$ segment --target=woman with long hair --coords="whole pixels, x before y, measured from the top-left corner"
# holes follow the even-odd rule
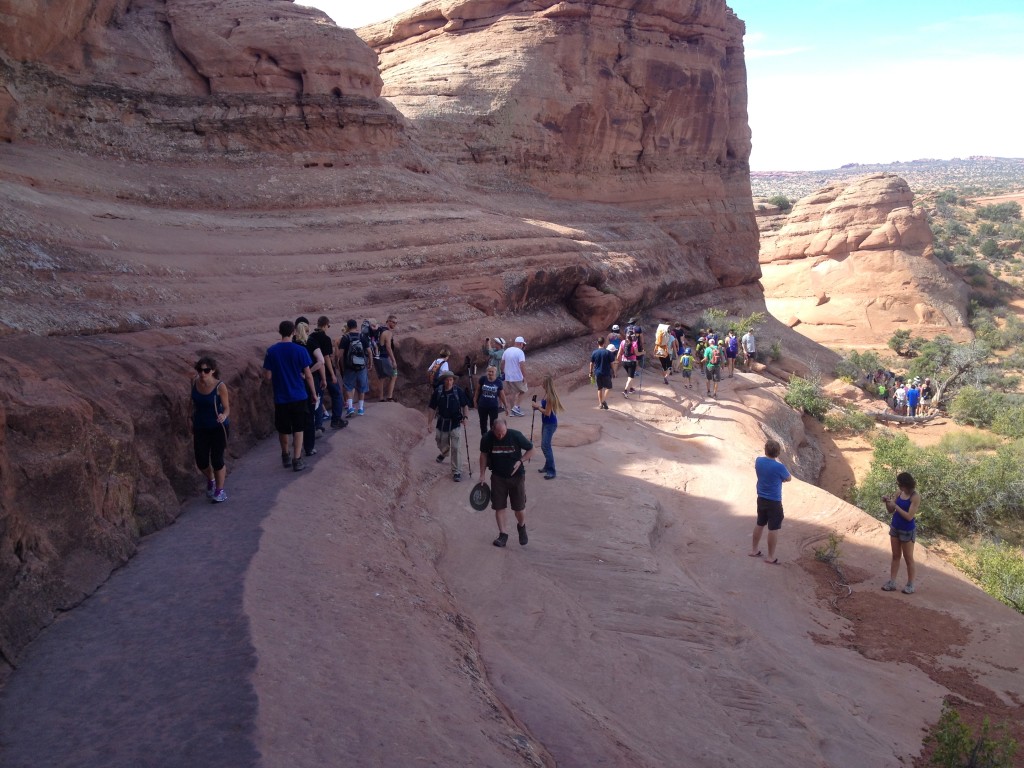
[[[225,488],[226,470],[224,458],[228,436],[230,410],[229,393],[226,384],[220,380],[216,361],[212,357],[203,356],[195,364],[196,375],[192,382],[191,397],[193,409],[193,437],[195,464],[207,479],[207,496],[214,504],[228,500]]]
[[[556,475],[555,461],[552,446],[552,439],[558,425],[557,413],[563,410],[558,396],[554,386],[552,377],[548,374],[543,381],[544,397],[540,403],[533,402],[532,407],[542,413],[542,437],[541,446],[545,461],[544,467],[538,470],[544,474],[544,479],[554,479]]]
[[[305,317],[301,317],[296,320],[293,342],[307,349],[313,362],[309,369],[313,376],[317,405],[321,403],[320,397],[326,384],[325,369],[325,360],[321,350],[314,345],[309,344],[310,331],[308,322]],[[303,446],[304,452],[307,457],[315,455],[317,451],[315,447],[317,426],[316,413],[312,404],[308,409],[307,423],[303,433]]]
[[[893,496],[883,495],[882,500],[887,510],[892,516],[891,526],[889,531],[892,554],[890,570],[890,578],[881,588],[886,591],[894,591],[898,588],[895,580],[899,571],[901,556],[906,564],[908,580],[902,591],[907,594],[912,594],[915,590],[914,582],[916,569],[914,558],[914,546],[916,539],[916,518],[922,497],[916,490],[916,482],[910,473],[902,472],[895,477],[899,493]]]

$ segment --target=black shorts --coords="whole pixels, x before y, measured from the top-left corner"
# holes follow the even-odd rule
[[[668,371],[671,367],[671,358],[667,357],[660,357],[657,358],[660,362],[663,371]]]
[[[596,385],[598,389],[611,389],[613,386],[612,376],[608,375],[598,375],[596,378]]]
[[[637,361],[627,361],[623,360],[622,363],[623,367],[626,372],[628,377],[631,378],[635,377],[637,366]]]
[[[767,525],[769,531],[780,530],[784,517],[783,506],[781,501],[770,500],[762,497],[757,497],[757,526],[763,526]]]
[[[308,417],[308,400],[300,400],[288,403],[275,403],[275,429],[280,434],[292,434],[305,431]]]
[[[524,510],[526,505],[525,478],[525,472],[511,478],[506,478],[492,473],[491,482],[491,494],[492,508],[497,511],[505,509],[510,501],[513,512],[520,512]]]

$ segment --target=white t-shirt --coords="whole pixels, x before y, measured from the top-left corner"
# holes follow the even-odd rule
[[[752,354],[756,353],[756,343],[754,335],[748,332],[742,338],[742,343],[746,352]]]
[[[523,350],[518,347],[513,346],[505,350],[502,357],[506,382],[507,381],[513,382],[524,381],[524,376],[520,365],[525,362],[525,354]]]
[[[443,358],[437,358],[428,368],[428,374],[432,369],[434,371],[433,375],[435,379],[438,379],[442,373],[449,370],[449,366],[447,360]],[[434,366],[438,366],[436,370]]]

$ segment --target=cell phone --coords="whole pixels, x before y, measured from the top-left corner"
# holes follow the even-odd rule
[[[532,398],[532,402],[536,402],[538,397],[537,395],[533,395]]]

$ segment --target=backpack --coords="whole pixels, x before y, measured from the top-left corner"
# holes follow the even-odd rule
[[[445,361],[443,358],[437,358],[431,365],[428,370],[428,383],[435,389],[439,386],[441,382],[440,380],[441,368]]]
[[[350,334],[348,338],[349,342],[345,356],[345,365],[346,369],[357,371],[365,369],[367,360],[365,348],[362,335],[352,335]]]
[[[691,370],[692,364],[691,356],[687,354],[684,354],[681,359],[680,365],[683,370]]]
[[[712,347],[711,361],[711,365],[716,366],[720,364],[721,352],[718,346]]]
[[[381,330],[379,326],[377,331],[373,331],[368,320],[364,320],[360,328],[360,336],[368,341],[368,351],[371,357],[378,360],[380,356],[379,345],[379,337]]]
[[[664,358],[669,356],[668,337],[668,326],[664,325],[659,325],[656,334],[654,348],[654,356],[660,358]]]
[[[739,341],[737,337],[733,336],[727,338],[727,345],[729,353],[736,354],[738,351],[738,347]]]

